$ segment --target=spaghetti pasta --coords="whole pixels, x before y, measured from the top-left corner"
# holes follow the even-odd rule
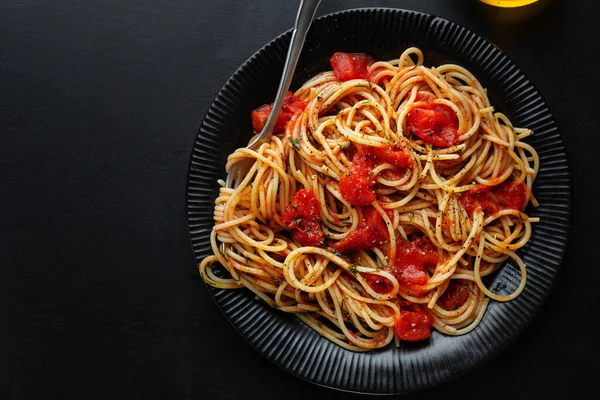
[[[247,288],[275,309],[293,313],[321,335],[347,349],[361,352],[382,347],[393,341],[427,339],[431,327],[447,335],[462,335],[474,329],[483,317],[489,301],[509,301],[520,294],[526,283],[526,266],[516,252],[530,239],[532,222],[538,221],[522,212],[528,203],[538,206],[531,189],[539,168],[539,160],[534,148],[522,140],[533,134],[530,130],[513,127],[506,115],[495,112],[481,83],[463,67],[450,64],[430,68],[425,66],[422,51],[409,47],[398,59],[378,63],[365,56],[337,53],[331,58],[333,69],[311,78],[287,100],[287,125],[256,150],[240,148],[228,157],[227,170],[241,160],[254,159],[253,167],[235,188],[226,188],[223,180],[214,210],[215,224],[210,237],[213,254],[200,261],[199,272],[208,284],[222,289]],[[482,278],[496,271],[509,258],[520,267],[520,284],[510,295],[500,295],[486,288]],[[231,275],[225,278],[212,269],[219,264]],[[269,114],[269,107],[254,111]]]

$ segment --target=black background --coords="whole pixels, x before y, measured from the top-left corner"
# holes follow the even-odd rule
[[[199,277],[188,239],[185,210],[185,186],[190,153],[201,118],[226,80],[255,51],[293,25],[297,1],[234,1],[184,0],[96,1],[0,1],[0,399],[64,398],[162,398],[166,399],[235,398],[362,398],[313,385],[290,375],[260,356],[239,336],[215,306]],[[600,270],[594,248],[600,240],[598,225],[600,114],[597,98],[600,87],[599,5],[593,0],[543,0],[535,6],[513,10],[497,10],[473,0],[432,0],[360,1],[323,0],[318,15],[355,7],[380,6],[404,8],[431,13],[459,23],[492,41],[525,71],[544,96],[561,131],[569,159],[573,183],[573,221],[562,271],[549,301],[524,334],[501,355],[474,372],[430,390],[402,396],[407,399],[441,396],[468,398],[565,398],[581,388],[589,399],[600,396],[600,330],[597,326]]]

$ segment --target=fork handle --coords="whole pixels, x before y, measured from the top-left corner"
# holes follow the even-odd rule
[[[264,127],[260,133],[247,147],[253,150],[257,148],[267,139],[271,136],[273,130],[281,109],[285,95],[289,89],[296,66],[308,31],[321,0],[301,0],[297,15],[294,29],[292,33],[291,41],[285,61],[283,73],[272,109],[268,119]]]

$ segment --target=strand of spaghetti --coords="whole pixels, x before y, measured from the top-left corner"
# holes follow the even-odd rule
[[[269,166],[279,174],[283,179],[285,184],[287,184],[288,180],[286,172],[281,167],[259,153],[250,149],[246,148],[242,148],[235,151],[241,153],[261,161]],[[241,185],[245,184],[242,181]]]
[[[382,300],[371,298],[365,297],[359,293],[355,291],[350,290],[347,285],[339,287],[348,296],[356,300],[364,303],[385,305],[391,307],[395,310],[397,310],[397,307],[393,307],[393,304],[386,300]],[[382,273],[381,275],[392,282],[393,288],[389,294],[392,299],[396,294],[399,288],[398,282],[396,278],[391,274],[387,275]],[[345,278],[339,278],[342,280]]]
[[[423,287],[424,290],[429,290],[437,286],[450,277],[454,271],[457,262],[465,253],[472,243],[477,234],[480,233],[483,221],[483,214],[479,212],[475,212],[473,218],[473,225],[470,233],[460,250],[453,255],[450,259],[437,266],[434,274]]]
[[[435,236],[437,244],[440,248],[452,253],[457,252],[461,248],[461,244],[452,245],[447,243],[443,236],[443,231],[442,227],[445,211],[451,196],[451,192],[446,192],[442,195],[442,199],[439,203],[438,207],[438,211],[436,217]],[[429,226],[428,216],[422,213],[424,222]]]
[[[215,225],[214,230],[217,231],[221,230],[225,230],[233,226],[242,224],[251,220],[255,219],[257,217],[253,214],[246,214],[248,215],[242,217],[225,222],[219,223]]]
[[[342,115],[338,114],[338,116],[336,119],[336,127],[340,133],[352,142],[370,146],[380,147],[388,145],[390,143],[388,139],[377,136],[371,136],[356,132],[343,125],[342,120]]]
[[[464,309],[456,311],[460,311],[459,315],[453,317],[445,317],[443,320],[446,325],[450,325],[454,326],[462,323],[466,320],[470,318],[477,309],[479,304],[478,300],[476,295],[470,295],[469,300],[463,304]],[[434,309],[434,315],[440,311],[442,308],[436,305]]]
[[[527,274],[526,272],[525,265],[521,259],[516,254],[511,251],[507,251],[506,254],[510,256],[517,264],[520,270],[520,282],[517,288],[509,295],[499,295],[492,292],[482,283],[480,272],[481,255],[483,252],[486,237],[482,234],[479,244],[479,250],[474,265],[474,273],[475,281],[483,293],[487,296],[497,301],[508,301],[513,299],[521,293],[525,287]]]
[[[387,228],[390,243],[391,243],[388,257],[390,260],[394,260],[396,256],[396,245],[395,247],[396,239],[396,234],[394,228],[393,230],[393,225],[384,209],[382,207],[378,202],[373,202],[373,206],[377,211],[383,220]],[[401,236],[406,237],[405,233]]]
[[[349,331],[344,323],[342,314],[338,299],[339,294],[337,292],[338,296],[332,296],[335,306],[336,310],[336,314],[338,321],[339,326],[346,337],[350,342],[362,348],[368,348],[373,349],[381,346],[379,342],[389,343],[393,337],[393,330],[389,329],[386,329],[385,338],[382,337],[380,340],[373,339],[371,340],[365,340],[357,336]],[[336,287],[331,287],[327,289],[331,292],[332,291],[336,291]]]

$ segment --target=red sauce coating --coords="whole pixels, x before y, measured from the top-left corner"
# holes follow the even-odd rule
[[[359,146],[358,149],[359,153],[363,153],[368,154],[376,159],[379,163],[386,162],[396,166],[401,169],[413,166],[413,161],[408,154],[401,149],[396,149],[391,146],[385,147],[363,146]]]
[[[425,269],[428,266],[433,266],[437,265],[439,258],[438,249],[426,236],[419,236],[407,242],[401,241],[397,242],[395,261],[388,269],[398,280],[401,288],[414,293],[421,293],[420,287],[426,284],[428,279]]]
[[[527,187],[524,182],[518,183],[511,179],[509,179],[501,183],[493,188],[492,191],[498,202],[502,207],[521,211],[526,207]]]
[[[396,296],[395,298],[389,300],[392,302],[396,304],[401,310],[406,308],[410,308],[413,304],[411,301],[407,300],[400,296]]]
[[[377,199],[374,191],[375,180],[371,176],[371,172],[375,167],[375,160],[370,156],[366,154],[362,154],[356,153],[353,158],[350,171],[342,176],[340,180],[340,191],[343,198],[351,204],[355,206],[365,206],[369,205]]]
[[[355,251],[359,250],[370,249],[376,247],[380,248],[385,245],[389,238],[387,228],[379,212],[372,206],[367,206],[362,208],[362,218],[356,229],[352,231],[343,239],[333,244],[334,248],[341,252]]]
[[[427,104],[412,109],[406,116],[406,130],[428,143],[438,147],[446,147],[454,145],[458,142],[458,119],[455,113],[449,106],[442,104],[433,104],[434,96],[422,93],[418,93],[416,97],[416,101],[423,101]]]
[[[401,311],[399,317],[396,317],[395,322],[395,332],[399,339],[409,341],[413,341],[424,340],[430,337],[431,329],[433,322],[432,318],[427,311],[419,310],[415,311]]]
[[[427,283],[428,276],[424,269],[430,265],[437,265],[439,255],[436,247],[427,237],[421,236],[407,242],[401,241],[397,243],[395,260],[386,270],[393,274],[399,282],[400,287],[417,295],[422,292],[421,287]],[[392,285],[390,281],[385,278],[375,274],[365,274],[365,278],[373,290],[381,294],[389,293],[392,289]]]
[[[479,185],[472,189],[462,194],[459,201],[462,206],[468,213],[472,215],[474,211],[480,209],[487,215],[492,215],[504,209],[512,209],[521,211],[525,206],[527,191],[527,187],[523,182],[518,183],[511,179],[509,179],[495,186]]]
[[[491,190],[491,186],[479,185],[474,188],[462,194],[459,200],[460,203],[467,212],[472,215],[474,211],[479,209],[487,215],[491,215],[494,214],[500,210],[499,205],[490,197]]]
[[[449,311],[454,310],[458,308],[464,304],[468,298],[469,294],[469,290],[465,283],[461,281],[452,280],[449,284],[446,290],[440,297],[437,302],[442,308]]]
[[[378,80],[376,76],[387,68],[382,67],[378,67],[369,73],[369,68],[375,62],[370,56],[363,54],[358,54],[338,52],[331,57],[330,62],[334,73],[337,78],[343,81],[354,79],[366,79],[376,84],[385,83],[390,82],[390,77],[386,75]]]
[[[336,52],[330,59],[330,63],[333,69],[334,74],[339,80],[346,81],[354,79],[369,79],[369,67],[374,62],[372,58],[364,54],[354,54],[350,53]]]
[[[375,181],[371,175],[372,170],[379,164],[386,162],[398,167],[397,173],[400,175],[406,167],[413,167],[413,159],[401,149],[395,149],[392,147],[384,147],[380,148],[371,146],[357,145],[357,150],[352,159],[352,163],[349,172],[341,177],[340,182],[340,191],[344,199],[354,206],[365,206],[369,205],[377,199],[374,191]]]
[[[306,108],[307,103],[296,96],[291,93],[293,92],[287,92],[283,102],[282,108],[276,121],[273,133],[280,133],[284,132],[287,124],[294,116],[302,112]],[[273,104],[267,104],[253,111],[251,115],[253,128],[255,132],[261,132],[267,121],[273,107]]]
[[[307,189],[302,189],[293,195],[288,204],[282,217],[282,221],[287,224],[292,233],[292,237],[305,246],[317,246],[322,244],[324,237],[320,222],[321,218],[319,202],[313,192]]]
[[[364,277],[370,287],[377,293],[381,294],[385,294],[391,292],[393,288],[391,281],[381,276],[374,274],[366,273]]]
[[[380,83],[378,79],[376,79],[377,75],[382,71],[386,69],[387,68],[381,67],[377,67],[369,74],[368,79],[370,81],[376,84]],[[389,76],[383,76],[385,77],[381,78],[381,83],[385,83],[389,82],[390,78]]]

